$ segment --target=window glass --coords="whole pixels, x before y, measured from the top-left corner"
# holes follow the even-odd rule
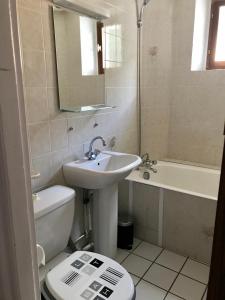
[[[225,6],[221,6],[219,10],[219,18],[218,27],[216,44],[215,61],[225,61]]]

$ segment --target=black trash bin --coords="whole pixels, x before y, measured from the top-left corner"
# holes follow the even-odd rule
[[[131,217],[127,216],[120,216],[118,220],[118,239],[117,244],[118,248],[131,250],[133,245],[133,241],[134,229],[133,220]]]

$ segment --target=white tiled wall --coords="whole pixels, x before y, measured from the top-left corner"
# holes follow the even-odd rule
[[[105,76],[106,85],[105,89],[106,99],[109,104],[118,106],[117,108],[103,113],[63,113],[59,111],[58,104],[53,30],[52,21],[51,2],[46,0],[18,0],[18,6],[21,46],[23,61],[23,70],[29,140],[31,165],[33,172],[41,172],[41,177],[33,182],[33,189],[37,190],[51,184],[63,183],[62,169],[61,167],[64,162],[83,156],[83,144],[91,140],[94,136],[101,135],[107,139],[116,135],[117,140],[116,149],[121,151],[135,153],[137,149],[136,107],[136,39],[135,4],[129,2],[112,0],[112,17],[106,21],[107,25],[121,25],[123,54],[121,68],[107,69]],[[68,131],[68,127],[73,127],[74,131]],[[93,127],[95,123],[99,123],[97,127]]]
[[[225,90],[225,70],[203,71],[197,71],[191,72],[191,64],[195,6],[195,0],[175,0],[171,1],[163,0],[152,0],[145,10],[145,19],[143,29],[143,58],[142,81],[143,120],[142,124],[143,136],[142,152],[149,152],[153,158],[159,159],[166,158],[182,160],[210,165],[220,166],[223,142],[223,131],[225,112],[225,102],[224,98]]]
[[[211,165],[215,165],[220,166],[222,157],[223,139],[223,130],[225,118],[225,98],[224,100],[225,88],[224,84],[225,78],[225,70],[199,71],[190,71],[191,65],[192,46],[195,8],[195,0],[188,1],[182,0],[176,2],[174,9],[173,37],[172,42],[173,48],[173,56],[171,77],[172,83],[171,108],[168,155],[171,158],[184,160]]]
[[[154,159],[159,159],[167,156],[169,123],[170,95],[170,75],[172,56],[172,42],[173,8],[174,1],[160,0],[152,0],[145,9],[143,27],[142,67],[142,86],[141,90],[142,96],[142,132],[143,136],[142,141],[142,153],[149,152]]]

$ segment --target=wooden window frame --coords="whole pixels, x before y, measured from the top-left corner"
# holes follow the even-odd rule
[[[217,1],[212,4],[211,9],[211,17],[209,34],[209,38],[207,56],[207,68],[208,70],[215,69],[225,69],[225,61],[217,61],[216,63],[215,59],[216,45],[218,28],[219,18],[219,13],[220,7],[225,6],[225,0],[221,1]]]
[[[102,30],[104,26],[104,24],[102,22],[98,21],[97,24],[97,43],[98,55],[97,53],[98,57],[98,74],[101,75],[105,73],[104,71],[103,62],[103,47],[102,34]]]

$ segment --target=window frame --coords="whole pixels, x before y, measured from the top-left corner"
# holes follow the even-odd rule
[[[98,73],[99,75],[103,75],[105,73],[103,59],[103,42],[102,37],[104,24],[100,21],[98,21],[97,24],[97,41],[98,53],[97,51],[98,59]]]
[[[216,45],[218,30],[219,17],[219,13],[220,7],[225,6],[225,0],[220,0],[222,1],[217,1],[212,4],[211,9],[210,23],[209,36],[208,44],[207,59],[207,68],[208,70],[217,69],[225,69],[225,61],[215,61]]]

